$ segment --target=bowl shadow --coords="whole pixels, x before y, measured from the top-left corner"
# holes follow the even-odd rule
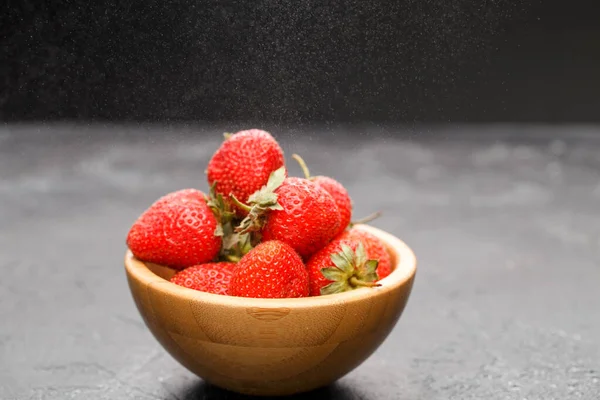
[[[357,398],[356,394],[352,392],[350,388],[339,382],[335,382],[327,386],[311,391],[289,396],[263,397],[245,395],[229,391],[213,385],[209,384],[204,381],[200,381],[187,389],[184,396],[178,398],[182,400],[257,400],[274,399],[297,400],[352,400]],[[365,398],[362,392],[359,398],[366,400],[371,400],[367,397]]]

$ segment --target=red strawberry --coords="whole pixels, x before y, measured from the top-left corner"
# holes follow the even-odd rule
[[[328,192],[333,198],[337,206],[340,213],[340,219],[341,221],[336,236],[344,231],[349,225],[351,221],[353,205],[350,197],[347,191],[341,183],[327,176],[317,176],[312,179],[313,182]]]
[[[335,235],[338,230],[340,221],[339,211],[331,195],[317,185],[306,179],[293,177],[285,178],[283,167],[271,174],[268,184],[249,198],[250,207],[235,200],[239,207],[245,207],[249,214],[235,230],[240,233],[254,232],[262,236],[262,240],[280,240],[292,246],[302,257],[306,258],[327,244]]]
[[[271,210],[262,232],[264,240],[280,240],[289,244],[303,257],[307,257],[319,250],[334,238],[339,229],[340,217],[336,204],[330,194],[320,187],[308,180],[302,178],[290,177],[285,180],[282,185],[275,190],[278,202],[282,209]]]
[[[184,287],[200,291],[223,295],[226,295],[233,272],[236,266],[236,263],[226,262],[220,262],[216,263],[209,263],[192,266],[176,273],[169,281]]]
[[[186,267],[211,261],[218,254],[221,244],[221,237],[215,235],[217,220],[208,206],[203,193],[195,189],[183,189],[163,196],[155,202],[135,221],[128,234],[126,242],[129,248],[135,257],[141,260],[169,266],[176,269],[182,269]]]
[[[368,259],[363,244],[357,241],[336,239],[330,243],[310,258],[306,265],[309,273],[310,295],[314,296],[339,293],[356,289],[362,287],[369,287],[380,286],[376,283],[379,278],[376,271],[378,264],[377,260]]]
[[[207,178],[210,186],[216,183],[215,191],[227,198],[231,194],[242,202],[247,202],[249,197],[266,184],[271,173],[284,165],[284,155],[282,149],[269,132],[256,129],[252,129],[238,132],[226,138],[209,162],[207,170]],[[236,210],[240,215],[244,214],[242,209]]]
[[[334,179],[326,176],[317,176],[311,177],[308,167],[302,158],[298,155],[294,153],[293,157],[300,165],[304,173],[305,177],[325,190],[332,196],[337,206],[340,213],[340,224],[335,236],[343,232],[349,225],[351,221],[353,206],[351,198],[349,194],[343,185]]]
[[[368,232],[355,228],[350,229],[337,238],[343,239],[358,240],[363,243],[368,258],[378,260],[379,264],[378,263],[377,273],[380,279],[387,277],[391,272],[392,268],[390,255],[382,241],[378,237]]]
[[[242,257],[233,273],[228,293],[229,295],[241,297],[266,298],[281,298],[304,297],[308,296],[309,290],[308,272],[299,255],[288,245],[280,241],[266,241],[259,244],[249,252]]]

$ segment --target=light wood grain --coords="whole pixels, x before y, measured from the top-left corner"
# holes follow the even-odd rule
[[[381,281],[382,287],[366,288],[334,295],[294,299],[252,299],[216,295],[183,288],[167,281],[175,272],[165,267],[139,261],[128,251],[125,258],[126,273],[134,301],[146,325],[162,346],[185,367],[206,381],[226,389],[241,393],[266,396],[291,394],[308,391],[331,383],[354,369],[369,357],[386,338],[397,322],[409,298],[416,272],[416,259],[410,248],[399,239],[381,230],[365,225],[359,227],[376,235],[384,241],[392,257],[394,271]]]

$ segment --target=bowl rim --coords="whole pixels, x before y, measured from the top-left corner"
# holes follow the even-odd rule
[[[382,230],[365,224],[357,224],[354,228],[366,231],[383,240],[388,250],[395,253],[396,264],[390,275],[380,280],[381,286],[373,288],[362,288],[332,295],[297,298],[274,299],[270,298],[250,298],[221,295],[199,291],[174,284],[156,274],[142,261],[135,258],[128,248],[125,257],[125,267],[128,277],[152,289],[157,290],[168,296],[174,296],[194,302],[208,303],[217,306],[270,309],[278,308],[297,309],[321,307],[333,304],[359,301],[381,295],[386,295],[410,283],[416,274],[417,260],[413,250],[403,241],[393,235]]]

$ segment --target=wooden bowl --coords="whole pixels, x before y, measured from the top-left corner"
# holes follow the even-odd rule
[[[167,281],[175,272],[165,267],[139,261],[128,251],[125,260],[128,282],[136,305],[148,328],[164,348],[185,367],[209,383],[239,393],[264,396],[285,395],[309,391],[329,384],[353,370],[369,357],[387,337],[397,322],[409,298],[416,271],[416,259],[410,248],[399,239],[376,228],[363,225],[356,227],[369,231],[383,240],[389,250],[394,268],[391,274],[379,282],[383,285],[377,288],[364,288],[335,295],[290,299],[260,299],[225,296],[201,292],[175,285]]]

